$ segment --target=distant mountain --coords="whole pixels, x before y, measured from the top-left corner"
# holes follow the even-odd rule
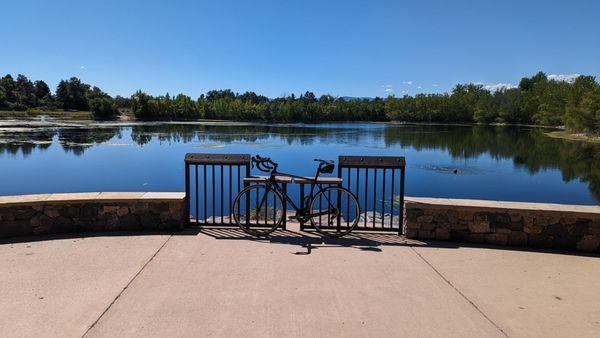
[[[361,100],[365,100],[365,99],[370,101],[374,99],[375,98],[369,97],[358,97],[346,96],[342,96],[342,99],[346,101]]]

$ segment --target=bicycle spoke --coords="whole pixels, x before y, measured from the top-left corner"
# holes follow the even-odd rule
[[[358,223],[360,214],[360,210],[356,198],[351,192],[344,188],[336,186],[331,186],[325,189],[320,190],[311,202],[310,208],[311,212],[308,216],[312,225],[321,233],[327,236],[337,237],[342,236],[350,232]],[[345,208],[353,211],[344,214],[340,211]]]
[[[233,217],[235,221],[243,231],[255,236],[263,236],[268,234],[275,230],[282,222],[283,208],[283,204],[279,194],[263,185],[252,185],[239,192],[235,199],[233,208],[234,212]],[[239,206],[244,204],[248,207],[246,208]]]

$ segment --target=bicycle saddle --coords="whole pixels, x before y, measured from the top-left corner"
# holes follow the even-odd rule
[[[329,174],[332,173],[335,167],[334,161],[330,160],[316,159],[314,159],[314,161],[319,162],[319,169],[321,173],[325,173]]]

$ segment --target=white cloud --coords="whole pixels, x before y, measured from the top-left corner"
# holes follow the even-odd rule
[[[418,86],[417,89],[422,89],[422,86]]]
[[[83,65],[79,67],[81,68],[79,69],[85,69],[85,66]]]
[[[496,91],[500,90],[504,90],[508,89],[517,88],[517,86],[513,84],[507,83],[491,83],[489,84],[485,84],[484,87],[486,89],[493,92]]]
[[[436,84],[431,85],[434,87],[438,87],[440,85]]]
[[[381,86],[384,90],[385,92],[389,94],[394,92],[393,85],[387,84],[385,85],[381,85]]]
[[[487,84],[483,82],[475,82],[474,85],[483,86],[485,90],[493,91],[491,92],[506,89],[516,88],[517,86],[513,84],[507,83],[487,83]]]
[[[389,93],[393,93],[391,92],[395,91],[391,88],[387,88],[386,87],[385,92]]]
[[[569,83],[573,83],[577,77],[581,76],[581,74],[551,74],[547,76],[549,80],[560,81],[568,82]]]
[[[403,81],[403,84],[410,85],[414,84],[413,83],[413,81],[411,80],[407,81]]]

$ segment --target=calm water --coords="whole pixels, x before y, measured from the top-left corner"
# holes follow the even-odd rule
[[[337,159],[338,155],[401,155],[407,158],[407,195],[416,196],[445,197],[586,204],[597,204],[600,196],[600,146],[578,142],[564,141],[546,137],[540,129],[506,127],[461,126],[426,126],[371,124],[277,125],[217,123],[207,124],[176,123],[74,125],[1,121],[0,126],[0,195],[54,192],[109,191],[184,191],[184,154],[190,152],[216,152],[261,154],[280,162],[280,170],[305,175],[314,174],[313,158]]]

